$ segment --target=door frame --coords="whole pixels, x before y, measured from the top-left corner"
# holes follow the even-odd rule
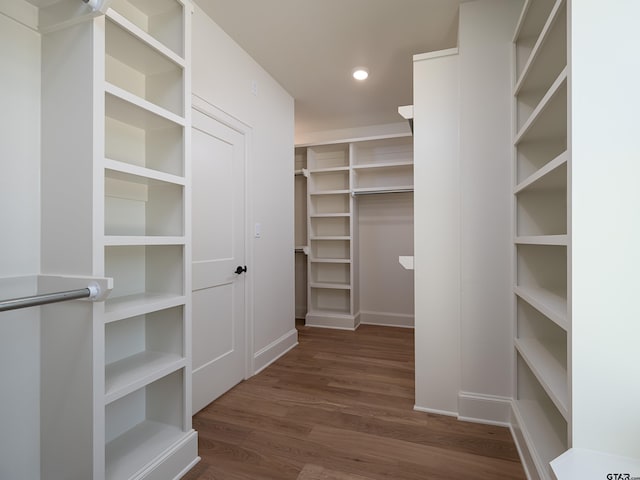
[[[250,125],[227,113],[196,94],[192,92],[192,109],[201,113],[237,132],[244,137],[244,156],[245,212],[245,232],[244,245],[245,261],[248,266],[248,272],[244,275],[245,283],[245,293],[244,297],[245,309],[245,357],[244,376],[245,380],[253,376],[255,370],[254,365],[254,337],[253,333],[254,321],[253,298],[253,279],[252,268],[254,264],[254,250],[252,241],[253,209],[253,193],[250,187],[252,183],[250,164],[252,156],[252,145],[253,127]]]

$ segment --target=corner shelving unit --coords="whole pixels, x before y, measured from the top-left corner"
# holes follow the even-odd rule
[[[306,225],[308,250],[307,269],[307,290],[308,306],[305,318],[307,325],[349,329],[356,329],[360,322],[359,287],[357,195],[413,191],[413,137],[407,136],[307,146],[296,148],[296,158],[304,159],[304,166],[295,164],[306,175],[307,201],[307,221]]]
[[[352,160],[352,190],[354,194],[408,192],[413,191],[413,152],[412,137],[399,137],[388,139],[372,140],[353,143]]]
[[[514,350],[516,366],[515,373],[514,429],[527,445],[536,474],[543,479],[554,479],[549,463],[570,447],[571,402],[568,357],[571,322],[568,307],[568,293],[571,279],[568,270],[571,239],[569,228],[568,181],[571,164],[571,154],[568,148],[567,6],[565,0],[526,0],[514,38],[515,70],[514,103],[514,198],[515,228],[514,235],[515,269],[514,302],[516,315]]]
[[[113,278],[114,288],[107,301],[93,308],[92,344],[81,347],[92,352],[90,381],[85,382],[87,391],[68,398],[70,408],[93,413],[87,417],[80,415],[74,425],[47,429],[46,435],[79,438],[91,449],[83,452],[75,442],[61,442],[49,449],[51,439],[44,439],[43,468],[49,479],[86,478],[113,480],[180,477],[197,462],[197,435],[191,425],[191,344],[190,149],[191,98],[190,87],[190,31],[192,7],[189,0],[113,0],[105,15],[89,17],[51,29],[42,40],[45,44],[43,82],[48,86],[42,97],[44,104],[77,101],[70,94],[93,99],[75,120],[92,132],[81,140],[78,126],[56,121],[54,108],[43,115],[43,132],[58,142],[77,146],[77,151],[69,153],[47,148],[43,163],[53,162],[82,184],[91,215],[78,219],[76,236],[65,239],[80,256],[90,251],[90,273]],[[79,190],[63,176],[45,173],[44,184],[56,184],[57,192]],[[76,369],[52,354],[49,359],[60,369]],[[65,57],[67,68],[56,68],[57,57]],[[91,396],[91,406],[82,403]]]
[[[353,202],[350,193],[349,144],[337,144],[311,147],[306,148],[307,162],[307,209],[308,213],[307,228],[309,249],[307,290],[308,308],[306,319],[306,325],[352,329],[356,328],[359,322],[357,314],[357,300],[353,294],[355,282],[353,220]]]
[[[294,158],[294,235],[295,277],[295,313],[296,319],[304,319],[307,312],[307,256],[308,250],[307,227],[307,180],[305,175],[307,172],[307,153],[305,148],[296,148]]]

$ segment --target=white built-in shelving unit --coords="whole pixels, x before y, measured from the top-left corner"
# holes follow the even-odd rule
[[[300,169],[306,177],[307,202],[306,209],[307,214],[306,225],[308,253],[307,264],[307,302],[306,325],[350,329],[356,329],[360,322],[358,263],[359,257],[357,249],[358,239],[357,196],[364,194],[378,194],[392,192],[408,192],[413,190],[413,148],[412,137],[396,137],[300,147],[296,149],[296,169]]]
[[[571,241],[569,225],[568,182],[571,166],[571,154],[568,144],[567,7],[565,0],[526,0],[514,39],[515,64],[514,107],[514,193],[515,205],[514,237],[515,267],[514,304],[516,321],[514,342],[516,369],[514,410],[516,430],[528,447],[537,475],[545,479],[554,478],[548,463],[570,448],[571,403],[569,383],[568,358],[571,324],[568,306],[568,293],[570,289],[569,260]]]
[[[113,0],[107,13],[54,29],[45,35],[43,82],[47,87],[43,95],[43,164],[54,162],[62,172],[54,176],[44,172],[43,183],[58,191],[57,208],[64,208],[64,191],[75,189],[69,178],[83,185],[84,198],[69,194],[87,205],[84,217],[77,217],[73,232],[58,234],[68,255],[86,255],[85,272],[113,278],[114,289],[105,304],[93,307],[91,336],[83,344],[64,347],[89,351],[86,392],[78,391],[68,397],[69,407],[92,414],[79,415],[72,427],[61,422],[44,434],[43,468],[48,479],[77,478],[108,480],[179,477],[197,462],[197,436],[191,427],[190,226],[190,29],[192,8],[189,0]],[[52,349],[44,353],[59,371],[74,372],[73,357]],[[56,109],[80,101],[89,100],[68,124]],[[45,211],[45,235],[52,235],[61,214]],[[65,444],[59,440],[68,436],[81,438],[91,453],[79,463],[76,459],[84,453],[75,440]],[[53,387],[42,392],[44,402],[60,393]],[[77,147],[64,150],[55,146],[52,140]],[[56,68],[57,59],[66,61]]]
[[[307,227],[307,180],[305,175],[307,166],[307,153],[305,148],[296,148],[294,158],[294,210],[295,280],[295,315],[297,319],[304,319],[307,312],[307,256],[308,250]]]

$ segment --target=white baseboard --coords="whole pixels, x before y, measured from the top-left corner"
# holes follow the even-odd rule
[[[426,413],[449,416],[458,417],[458,413],[457,412],[447,411],[422,407],[415,405],[414,406],[414,411],[416,411]]]
[[[527,440],[528,434],[524,429],[520,419],[520,415],[514,401],[512,403],[511,410],[510,427],[511,433],[521,460],[526,476],[528,480],[541,480],[546,477],[542,476],[537,468],[535,459],[537,456],[534,451],[529,448],[529,445]]]
[[[258,373],[299,344],[297,330],[294,328],[273,342],[254,354],[254,374]]]
[[[360,315],[343,315],[317,314],[307,313],[305,320],[305,326],[336,329],[353,331],[357,329],[360,323]]]
[[[386,326],[412,328],[414,327],[414,315],[383,312],[361,311],[360,314],[360,324]]]
[[[506,427],[510,427],[511,407],[511,398],[507,397],[497,396],[467,392],[459,392],[458,397],[458,418],[463,421],[493,425]]]

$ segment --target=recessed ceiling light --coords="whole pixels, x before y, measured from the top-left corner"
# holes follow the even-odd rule
[[[354,69],[352,73],[353,77],[357,80],[362,81],[368,78],[369,74],[369,72],[367,68],[362,67],[358,67]]]

